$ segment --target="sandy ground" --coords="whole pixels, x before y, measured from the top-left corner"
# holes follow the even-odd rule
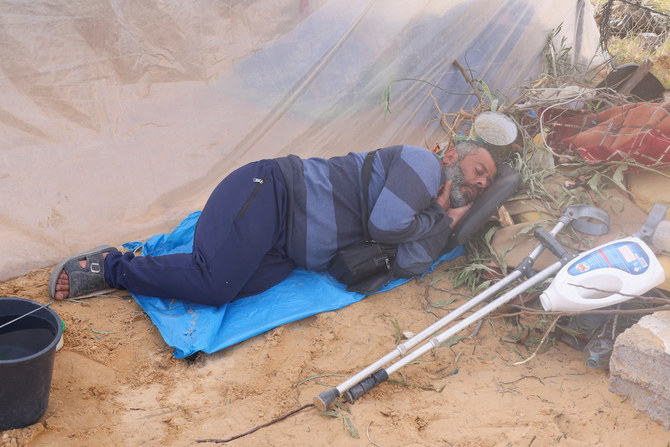
[[[0,435],[1,446],[164,446],[215,445],[196,441],[232,437],[311,402],[314,396],[333,386],[394,349],[398,330],[418,332],[463,302],[460,296],[447,308],[432,308],[427,305],[451,298],[443,289],[450,287],[442,266],[427,277],[434,287],[415,280],[389,292],[372,296],[346,308],[324,313],[278,328],[212,355],[202,355],[191,361],[175,359],[150,320],[132,298],[121,293],[72,302],[57,303],[52,307],[66,323],[64,347],[57,353],[48,410],[38,422],[26,428],[6,431]],[[516,334],[514,322],[493,313],[473,339],[471,326],[459,334],[467,337],[454,345],[433,350],[392,377],[395,382],[386,382],[352,404],[344,404],[329,416],[312,407],[228,444],[238,446],[460,446],[668,446],[670,434],[657,423],[632,408],[625,398],[609,392],[607,372],[587,369],[580,352],[560,342],[522,366],[511,366],[531,353],[526,347],[503,342],[506,336]],[[47,303],[48,269],[42,269],[0,285],[0,296],[17,296]]]

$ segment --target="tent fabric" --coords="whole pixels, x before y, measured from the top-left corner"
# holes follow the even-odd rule
[[[472,109],[477,103],[468,84],[453,63],[455,59],[503,95],[516,98],[516,88],[539,76],[544,45],[552,30],[559,27],[576,61],[587,63],[596,51],[599,36],[588,0],[304,0],[161,1],[55,0],[47,2],[0,2],[0,133],[2,140],[0,171],[0,240],[0,280],[21,275],[32,269],[54,265],[64,256],[102,244],[117,245],[171,230],[192,210],[201,209],[210,192],[226,174],[250,161],[288,155],[327,157],[396,144],[412,144],[431,148],[446,136],[434,118],[440,114]],[[389,114],[379,100],[390,92]]]
[[[349,291],[328,274],[296,269],[285,280],[263,293],[243,298],[218,307],[208,306],[171,299],[163,299],[132,294],[133,298],[145,311],[159,330],[166,344],[174,348],[174,357],[184,358],[198,352],[213,353],[278,326],[322,312],[338,309],[361,300],[365,295]],[[144,255],[160,255],[174,253],[191,253],[194,231],[200,212],[193,212],[170,233],[157,235],[144,242],[132,242],[123,245],[130,250],[141,250]],[[437,260],[433,268],[441,261],[454,259],[464,253],[463,247],[457,247]],[[394,279],[379,291],[386,291],[404,283],[409,279]]]

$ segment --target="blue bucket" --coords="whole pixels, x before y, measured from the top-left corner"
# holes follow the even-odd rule
[[[0,297],[0,326],[25,314],[26,316],[0,329],[0,431],[28,426],[37,421],[44,413],[48,405],[56,350],[62,335],[62,322],[56,313],[49,308],[45,307],[36,311],[43,304],[26,299],[10,297]]]

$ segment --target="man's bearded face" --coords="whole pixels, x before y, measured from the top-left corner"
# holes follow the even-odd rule
[[[480,187],[465,181],[465,176],[461,167],[461,160],[458,160],[456,163],[443,167],[447,180],[452,180],[450,195],[450,208],[456,208],[464,206],[473,201],[478,196],[481,191]]]

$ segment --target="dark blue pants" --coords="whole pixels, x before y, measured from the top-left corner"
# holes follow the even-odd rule
[[[286,231],[287,195],[284,180],[280,169],[274,160],[264,160],[244,166],[233,172],[218,185],[209,198],[196,225],[192,253],[157,256],[135,256],[131,253],[112,253],[105,258],[105,277],[108,284],[112,287],[148,296],[178,299],[210,305],[220,305],[242,297],[262,292],[281,281],[294,269],[295,265],[286,255]]]

